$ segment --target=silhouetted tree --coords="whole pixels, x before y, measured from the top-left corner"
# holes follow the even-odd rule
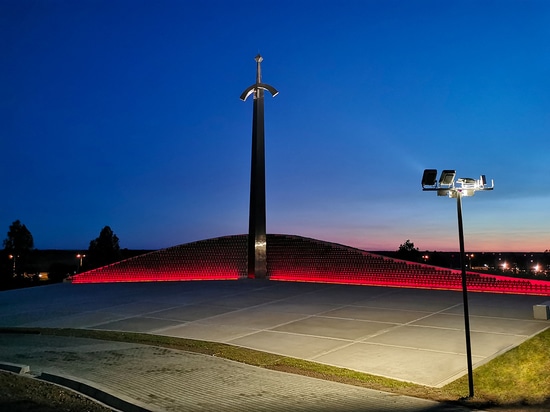
[[[4,249],[7,255],[12,261],[12,271],[14,275],[17,272],[21,271],[27,257],[34,247],[34,241],[32,235],[25,225],[18,220],[15,220],[10,226],[7,234],[7,238],[3,241]]]
[[[94,268],[106,265],[118,261],[120,258],[120,252],[119,239],[109,226],[105,226],[101,231],[99,237],[91,241],[88,250],[88,254],[90,265]]]
[[[414,243],[407,239],[404,243],[399,246],[397,253],[397,257],[400,259],[412,261],[419,262],[421,258],[421,254],[418,248],[415,248]]]

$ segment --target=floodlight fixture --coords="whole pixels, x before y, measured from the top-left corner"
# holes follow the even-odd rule
[[[436,191],[438,196],[446,196],[457,199],[457,205],[458,225],[461,267],[464,315],[468,372],[469,390],[469,396],[471,399],[474,395],[473,372],[470,336],[469,312],[468,305],[465,254],[462,215],[462,197],[469,197],[474,195],[476,191],[482,191],[493,190],[495,182],[491,181],[491,186],[487,186],[487,180],[485,175],[481,175],[479,179],[467,178],[458,178],[455,183],[456,170],[443,170],[437,183],[435,179],[437,172],[435,169],[425,169],[422,179],[422,191]]]
[[[461,178],[455,179],[456,175],[456,170],[443,170],[438,180],[436,180],[437,173],[437,169],[425,169],[422,178],[422,189],[425,191],[436,191],[438,196],[447,196],[451,198],[457,198],[459,192],[462,197],[469,197],[474,195],[476,191],[480,191],[493,190],[494,186],[494,182],[492,180],[490,187],[487,183],[487,179],[485,175],[481,175],[479,179],[469,178]]]
[[[444,185],[449,186],[453,184],[456,175],[456,171],[454,170],[443,170],[440,176],[439,183],[439,185]]]
[[[429,186],[434,186],[436,183],[437,174],[437,170],[435,169],[426,169],[423,174],[422,181],[422,187]]]

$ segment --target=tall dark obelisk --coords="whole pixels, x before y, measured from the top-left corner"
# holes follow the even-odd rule
[[[261,82],[261,63],[264,59],[258,54],[255,58],[257,65],[256,83],[249,87],[241,94],[240,99],[244,101],[253,93],[254,99],[253,108],[252,141],[251,177],[250,190],[249,228],[248,245],[248,278],[266,278],[267,274],[266,253],[266,206],[265,183],[264,106],[264,90],[269,91],[274,98],[279,92],[271,86]]]

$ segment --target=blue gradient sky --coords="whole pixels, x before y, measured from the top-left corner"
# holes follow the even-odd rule
[[[550,1],[499,1],[285,0],[279,1],[1,0],[0,5],[0,105],[2,200],[0,204],[0,233],[6,233],[11,222],[19,218],[33,233],[36,248],[85,248],[106,224],[111,226],[125,248],[160,248],[212,237],[247,232],[251,139],[252,101],[239,101],[241,92],[255,81],[255,54],[263,54],[263,80],[281,91],[277,98],[266,97],[267,232],[296,234],[373,250],[395,250],[408,238],[422,250],[458,250],[456,201],[420,191],[423,168],[456,169],[460,177],[477,177],[482,174],[495,181],[495,190],[463,200],[467,251],[543,251],[550,248]]]

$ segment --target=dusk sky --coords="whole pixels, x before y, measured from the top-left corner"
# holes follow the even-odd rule
[[[5,239],[10,224],[18,218],[31,231],[38,249],[85,249],[106,224],[119,236],[122,249],[156,249],[219,236],[247,233],[252,125],[252,98],[243,103],[238,96],[255,81],[255,54],[263,55],[262,80],[281,92],[265,99],[267,232],[305,236],[369,250],[395,250],[408,238],[421,250],[458,251],[456,200],[421,191],[421,178],[424,168],[457,169],[457,176],[494,179],[495,191],[479,193],[462,201],[466,251],[543,251],[550,248],[550,0],[485,1],[301,0],[214,1],[204,0],[0,0],[0,136],[2,191],[0,206],[0,240]]]

